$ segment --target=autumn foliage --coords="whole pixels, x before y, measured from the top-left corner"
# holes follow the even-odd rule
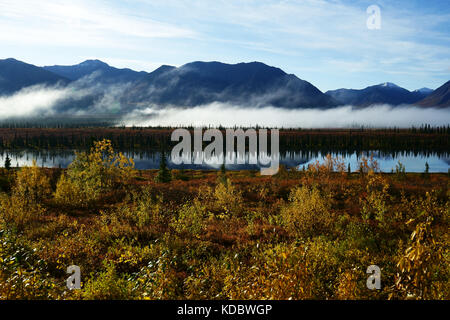
[[[136,171],[132,160],[114,151],[110,141],[104,140],[96,143],[89,152],[79,154],[67,170],[38,168],[36,164],[16,170],[2,170],[1,175],[8,185],[0,194],[0,299],[450,299],[449,275],[449,181],[447,175],[430,173],[426,176],[409,173],[381,173],[373,159],[361,159],[360,167],[349,173],[343,162],[330,157],[305,169],[282,168],[277,176],[267,177],[253,171],[205,171],[185,170],[180,174],[174,171],[171,181],[155,179],[157,170]],[[68,290],[65,285],[67,266],[75,264],[81,268],[82,286],[81,290]],[[377,264],[382,270],[382,290],[369,290],[366,286],[367,266]]]

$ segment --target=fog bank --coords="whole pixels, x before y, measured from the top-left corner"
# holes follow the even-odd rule
[[[221,125],[227,127],[238,126],[253,127],[257,125],[268,127],[289,127],[294,128],[298,127],[309,128],[335,128],[354,127],[362,125],[372,127],[404,127],[419,126],[425,123],[433,125],[448,125],[450,121],[450,109],[421,108],[413,106],[401,106],[377,105],[361,109],[357,109],[350,106],[345,106],[322,110],[314,109],[302,109],[290,110],[271,107],[257,108],[245,108],[219,103],[214,103],[189,109],[167,108],[162,110],[158,108],[150,108],[134,111],[124,118],[125,125],[148,126],[206,126],[210,125],[215,126]]]
[[[435,108],[424,108],[406,105],[402,106],[376,105],[365,108],[356,108],[348,105],[329,109],[282,109],[269,106],[265,107],[246,107],[218,102],[190,108],[171,106],[152,105],[145,101],[129,105],[121,102],[121,97],[131,87],[130,83],[107,85],[97,83],[95,75],[91,75],[64,87],[33,86],[22,90],[10,96],[0,96],[0,120],[22,117],[52,117],[91,116],[114,115],[122,117],[120,123],[129,126],[221,126],[229,127],[238,126],[253,127],[257,125],[266,127],[339,128],[364,126],[369,127],[404,127],[419,126],[426,123],[434,126],[450,125],[450,108],[443,109]]]

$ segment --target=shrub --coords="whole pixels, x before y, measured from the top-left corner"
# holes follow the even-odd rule
[[[230,179],[226,179],[226,183],[218,183],[214,191],[215,201],[215,209],[223,212],[227,216],[239,214],[241,211],[241,207],[243,200],[241,192],[237,190],[235,186],[232,183]]]
[[[359,171],[362,176],[362,177],[370,172],[374,172],[374,173],[379,171],[379,165],[378,163],[374,158],[372,153],[369,158],[368,158],[364,156],[361,157],[358,163],[359,167]]]
[[[187,299],[223,299],[227,298],[226,294],[223,290],[224,286],[224,281],[228,271],[226,267],[226,263],[225,259],[219,259],[211,257],[207,263],[203,263],[195,269],[193,273],[185,279],[184,284]]]
[[[226,259],[222,264],[229,266],[225,276],[223,290],[226,297],[233,300],[240,299],[311,299],[311,282],[308,281],[308,272],[304,261],[302,249],[292,245],[279,244],[275,246],[270,245],[252,250],[248,257],[240,257],[239,253]],[[249,261],[245,264],[241,263],[244,259]]]
[[[433,217],[428,217],[426,221],[417,223],[415,229],[411,235],[410,240],[410,245],[401,256],[398,262],[397,266],[399,270],[396,277],[395,288],[395,294],[402,298],[419,299],[449,299],[449,294],[448,281],[450,274],[448,253],[444,255],[444,244],[436,241],[431,228]],[[408,223],[414,223],[413,219]]]
[[[94,147],[90,151],[90,153],[77,153],[75,159],[70,165],[67,171],[67,175],[62,175],[57,185],[57,189],[55,193],[56,202],[62,204],[87,206],[91,202],[100,198],[105,192],[116,189],[121,186],[126,186],[134,173],[134,163],[132,159],[127,158],[121,153],[115,153],[109,140],[103,140],[94,143]]]
[[[373,219],[379,222],[383,226],[389,226],[389,219],[393,217],[393,212],[391,212],[390,208],[387,202],[389,199],[389,186],[388,182],[379,175],[369,172],[369,179],[366,187],[367,195],[361,202],[362,207],[361,210],[362,217],[367,220]]]
[[[37,166],[36,161],[33,160],[33,165],[30,167],[23,167],[17,174],[15,184],[12,190],[13,196],[18,198],[27,203],[37,203],[48,197],[51,193],[50,180],[45,174],[42,169]]]
[[[97,195],[92,193],[87,193],[83,192],[81,188],[72,180],[64,173],[63,173],[57,183],[56,190],[54,195],[56,203],[63,205],[78,206],[82,206],[86,203],[96,199]]]
[[[78,295],[85,300],[115,300],[132,299],[138,296],[134,290],[134,283],[128,279],[118,274],[113,264],[106,265],[106,270],[89,279],[82,290]]]
[[[5,299],[55,299],[59,297],[59,292],[55,286],[55,282],[46,271],[47,267],[45,262],[36,256],[33,249],[24,244],[22,240],[9,230],[4,229],[0,231],[0,300]]]
[[[28,224],[43,215],[46,211],[44,207],[39,203],[35,203],[24,201],[24,199],[16,196],[12,196],[10,197],[4,194],[0,194],[0,222],[1,222],[7,225],[12,225],[21,230]]]
[[[164,222],[164,212],[162,206],[162,198],[160,197],[153,198],[151,188],[147,187],[142,189],[142,190],[135,200],[136,206],[132,212],[135,222],[138,227],[143,227],[149,224],[160,224]]]
[[[207,212],[205,207],[198,199],[194,199],[193,203],[187,203],[182,206],[178,213],[178,217],[173,219],[170,224],[170,226],[180,233],[189,233],[195,236],[197,236],[203,231],[204,227],[204,219]]]
[[[149,262],[147,266],[141,269],[136,275],[136,281],[138,285],[138,289],[144,299],[180,299],[183,295],[183,285],[184,279],[183,274],[177,273],[177,261],[170,250],[165,249],[157,258]]]
[[[45,211],[42,201],[51,194],[51,189],[49,179],[42,170],[37,166],[34,160],[32,167],[23,167],[17,174],[14,185],[12,188],[11,196],[3,195],[0,196],[0,220],[7,224],[14,224],[18,229],[23,229],[26,224],[42,215]]]
[[[332,217],[330,199],[321,195],[320,191],[315,187],[311,188],[306,186],[298,187],[291,191],[289,198],[289,204],[282,208],[282,215],[283,221],[288,230],[300,237],[307,237],[324,233],[330,230],[332,223]]]
[[[404,165],[399,160],[397,164],[396,165],[395,172],[395,176],[398,180],[402,180],[406,178],[406,169]]]

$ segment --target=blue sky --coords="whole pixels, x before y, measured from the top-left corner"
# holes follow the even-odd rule
[[[189,0],[124,0],[120,1],[74,0],[70,1],[0,0],[0,58],[13,57],[36,65],[75,64],[87,59],[97,58],[117,67],[129,67],[136,70],[151,71],[163,64],[179,66],[192,61],[220,61],[230,63],[260,61],[280,68],[312,83],[323,91],[339,88],[362,88],[370,85],[389,81],[411,90],[423,87],[437,88],[450,79],[450,0],[410,1],[335,1],[314,0],[292,1],[246,0]],[[366,10],[372,4],[381,8],[381,29],[369,30],[365,24],[369,16]]]

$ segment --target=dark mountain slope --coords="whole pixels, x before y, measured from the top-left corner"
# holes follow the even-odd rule
[[[99,60],[87,60],[79,64],[70,66],[45,66],[44,69],[72,80],[77,80],[90,75],[94,75],[96,80],[105,83],[134,82],[149,74],[145,72],[137,72],[130,69],[120,69],[112,67],[105,63]]]
[[[424,99],[418,102],[417,105],[425,107],[450,107],[450,81],[447,81],[445,84],[435,90],[429,95]]]
[[[58,75],[39,67],[29,64],[10,58],[8,59],[0,60],[0,95],[7,94],[11,94],[23,88],[39,84],[46,85],[51,85],[60,84],[65,85],[71,81],[65,77]]]
[[[226,64],[218,62],[192,62],[177,68],[165,66],[156,70],[137,83],[135,87],[128,92],[127,100],[133,102],[144,101],[160,105],[173,105],[189,107],[216,102],[236,103],[245,106],[261,107],[268,105],[285,108],[330,107],[338,104],[334,99],[324,94],[318,89],[308,82],[286,73],[280,69],[257,62],[233,64]]]

